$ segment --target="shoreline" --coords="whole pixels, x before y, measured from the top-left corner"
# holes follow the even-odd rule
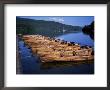
[[[16,38],[17,42],[16,40],[16,74],[21,74],[21,67],[19,54],[18,45],[18,35]]]

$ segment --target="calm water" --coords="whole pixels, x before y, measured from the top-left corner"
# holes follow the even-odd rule
[[[22,69],[22,73],[25,74],[93,74],[94,72],[94,63],[92,62],[86,62],[82,63],[82,62],[77,63],[69,62],[65,62],[49,63],[41,63],[39,59],[36,55],[33,55],[31,49],[30,49],[26,46],[25,46],[23,41],[21,40],[17,40],[19,41],[18,44],[20,56],[20,60]],[[72,41],[80,43],[83,45],[86,45],[84,44],[88,45],[93,46],[93,42],[90,37],[81,33],[73,33],[75,34],[71,34],[63,35],[57,38],[61,38],[68,41]]]
[[[93,47],[94,46],[94,42],[89,35],[83,34],[85,33],[79,32],[81,33],[73,33],[64,35],[57,37],[59,39],[72,42],[79,43],[81,45],[88,45]]]

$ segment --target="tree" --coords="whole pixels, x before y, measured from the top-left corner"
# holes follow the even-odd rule
[[[91,35],[93,40],[94,38],[94,21],[91,21],[93,22],[89,25],[85,25],[82,30],[83,32],[84,33],[90,35],[91,38]]]

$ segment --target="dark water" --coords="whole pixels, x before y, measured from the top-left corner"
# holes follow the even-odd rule
[[[36,55],[33,55],[31,49],[30,49],[26,46],[25,46],[23,41],[22,40],[18,40],[18,44],[20,56],[20,60],[22,69],[22,72],[20,73],[27,74],[94,74],[94,63],[89,61],[90,62],[77,62],[79,63],[75,62],[62,62],[46,63],[41,63],[39,59]],[[72,41],[70,40],[75,40],[75,39],[78,35],[80,36],[81,34],[80,32],[79,34],[77,32],[77,36],[76,34],[75,35],[75,36],[71,34],[66,35],[61,36],[62,39],[63,37],[63,39],[68,41],[68,40]],[[84,45],[86,42],[86,44],[91,45],[93,44],[90,42],[85,41],[83,40],[87,38],[83,38],[80,43],[82,43],[83,44],[82,40],[83,41],[84,41]],[[72,37],[70,38],[66,38],[70,35]],[[90,39],[88,35],[87,37]],[[79,38],[81,37],[78,37],[78,39]],[[93,42],[92,39],[91,41]],[[86,37],[85,35],[84,37]]]

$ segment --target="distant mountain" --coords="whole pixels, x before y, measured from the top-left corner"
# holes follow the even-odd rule
[[[16,17],[16,34],[40,34],[46,36],[53,37],[68,33],[81,32],[82,30],[83,29],[79,26],[76,26],[68,25],[53,21],[49,21],[39,20],[35,20],[31,19],[23,18]]]

